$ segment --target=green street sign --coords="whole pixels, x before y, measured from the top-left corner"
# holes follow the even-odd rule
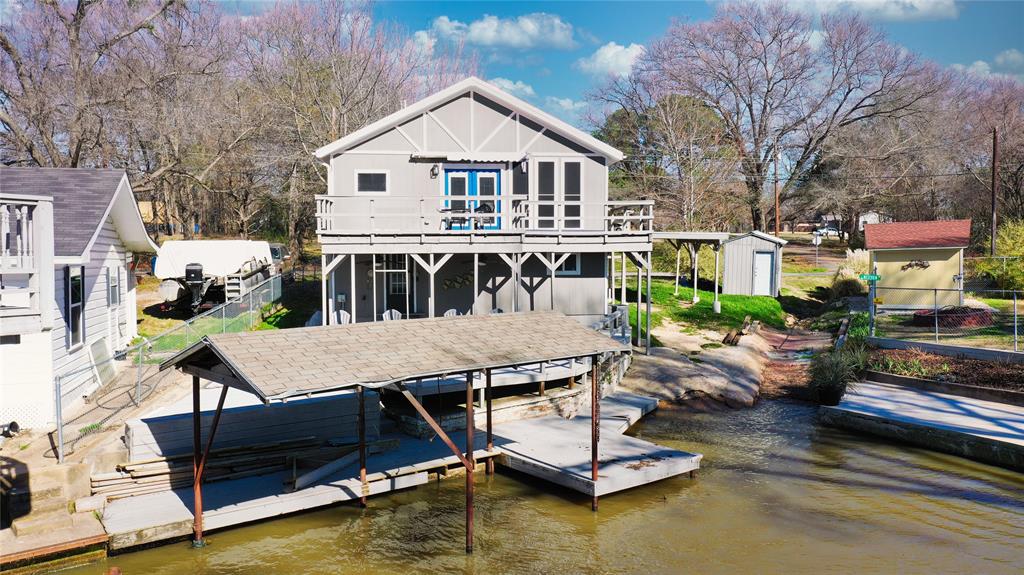
[[[881,276],[876,274],[860,274],[859,277],[861,280],[870,281],[879,281],[881,278]]]

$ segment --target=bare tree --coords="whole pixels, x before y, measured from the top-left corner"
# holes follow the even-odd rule
[[[940,88],[942,77],[912,54],[887,42],[883,34],[856,15],[822,16],[820,38],[810,16],[777,3],[739,2],[721,5],[713,19],[703,22],[676,24],[647,51],[636,72],[665,91],[691,96],[713,109],[724,123],[737,154],[747,191],[746,200],[752,225],[762,228],[764,215],[762,202],[777,149],[784,153],[788,177],[781,194],[787,199],[797,182],[813,169],[823,145],[842,127],[875,117],[914,114],[920,101]]]

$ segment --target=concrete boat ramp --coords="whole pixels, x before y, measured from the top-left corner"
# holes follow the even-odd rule
[[[924,447],[1012,469],[1024,470],[1024,407],[885,383],[861,382],[836,407],[821,407],[822,423],[899,440]]]
[[[482,432],[474,434],[475,454],[478,465],[491,456],[502,465],[588,495],[604,495],[697,470],[702,456],[670,449],[622,434],[632,425],[657,407],[656,399],[620,392],[601,399],[599,477],[596,486],[590,478],[590,417],[580,416],[568,420],[555,415],[498,424],[494,426],[494,450],[488,453]],[[282,487],[292,472],[280,472],[254,477],[208,483],[203,488],[205,528],[219,529],[360,498],[363,491],[355,462],[313,485],[290,493]],[[187,536],[193,532],[193,491],[189,488],[119,499],[108,504],[103,514],[103,523],[110,537],[110,548],[116,550]],[[380,439],[398,439],[396,448],[367,457],[368,496],[425,484],[431,473],[445,474],[461,465],[457,457],[437,438],[421,439],[402,434],[389,434]],[[449,433],[456,445],[465,446],[465,431]]]

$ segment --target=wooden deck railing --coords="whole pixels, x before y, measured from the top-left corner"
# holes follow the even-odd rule
[[[378,197],[317,195],[316,201],[317,233],[325,234],[425,233],[507,231],[566,231],[641,232],[651,231],[653,220],[653,201],[610,201],[604,202],[531,200],[521,195],[503,194],[498,196],[433,197],[392,195]]]
[[[48,197],[19,195],[5,193],[0,196],[0,276],[4,277],[0,285],[0,324],[0,334],[29,333],[48,326],[52,318],[53,285],[53,241],[52,200]]]

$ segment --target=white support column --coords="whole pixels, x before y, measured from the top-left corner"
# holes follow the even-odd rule
[[[372,307],[372,315],[373,321],[377,321],[377,314],[378,310],[377,301],[377,273],[376,254],[372,254],[371,271]]]
[[[479,254],[474,253],[473,260],[473,293],[470,311],[471,314],[476,315],[476,306],[479,293]]]
[[[330,325],[334,323],[336,305],[335,272],[334,265],[328,273],[328,279],[327,284],[328,288],[327,307],[327,319],[325,325]]]
[[[621,304],[629,306],[626,297],[626,253],[622,251],[621,255],[620,284],[620,295],[619,300]]]
[[[700,244],[690,245],[690,250],[693,267],[693,295],[692,300],[694,304],[700,301],[698,293],[698,257],[700,246]]]
[[[714,289],[713,309],[713,313],[719,314],[721,309],[719,298],[719,271],[720,243],[714,247],[715,257],[715,266]]]
[[[356,302],[357,298],[356,293],[356,254],[350,254],[350,283],[349,306],[349,312],[351,315],[351,323],[357,323],[356,306]]]
[[[679,244],[672,242],[676,249],[676,253],[674,291],[674,295],[678,296],[679,287],[680,281],[680,277],[681,243]]]
[[[555,284],[556,272],[557,266],[550,266],[549,272],[550,274],[550,309],[553,310],[555,309],[555,299],[556,295]],[[555,254],[552,252],[550,255],[550,261],[554,262],[555,258]]]
[[[327,275],[326,271],[327,267],[326,255],[321,255],[321,286],[322,290],[321,321],[321,325],[327,325],[328,313],[328,296]]]
[[[653,260],[653,251],[648,253],[646,272],[646,300],[645,327],[646,333],[644,350],[646,355],[650,355],[651,331],[651,323],[652,301],[651,287]]]
[[[411,316],[410,297],[410,285],[409,262],[409,255],[405,253],[404,257],[405,301],[405,315],[407,318]]]
[[[429,302],[428,317],[432,318],[435,317],[435,257],[432,252],[429,256],[430,267],[429,274],[430,287],[429,292]]]
[[[636,330],[637,334],[636,339],[636,345],[639,346],[641,341],[641,324],[642,314],[641,310],[642,278],[642,266],[638,264],[636,272],[636,322],[637,326]]]

